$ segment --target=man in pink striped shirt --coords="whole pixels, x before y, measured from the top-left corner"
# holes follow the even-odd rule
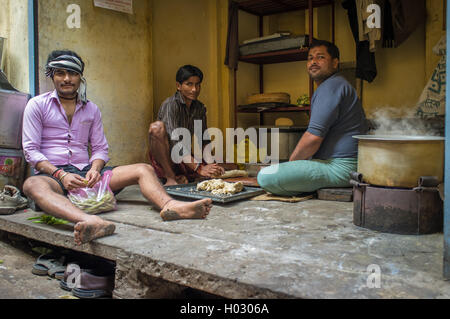
[[[35,201],[42,210],[49,214],[75,223],[74,234],[76,244],[80,245],[96,238],[111,235],[115,230],[115,225],[97,216],[87,214],[72,204],[66,196],[68,191],[88,186],[93,187],[101,178],[104,171],[113,170],[110,185],[111,190],[116,193],[128,186],[138,184],[142,193],[147,199],[160,207],[162,220],[171,220],[189,218],[197,219],[204,218],[209,214],[212,204],[210,199],[193,202],[176,201],[169,196],[161,185],[151,165],[139,164],[115,167],[104,167],[108,160],[108,144],[104,133],[99,107],[86,99],[86,81],[83,76],[84,64],[82,60],[74,51],[52,51],[47,62],[46,75],[52,79],[55,90],[38,96],[30,100],[24,112],[23,125],[23,148],[26,159],[34,168],[36,174],[25,181],[23,188],[26,195]],[[91,145],[91,157],[88,149]]]

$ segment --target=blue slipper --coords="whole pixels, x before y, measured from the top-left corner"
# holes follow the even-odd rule
[[[66,258],[65,256],[57,255],[51,253],[49,254],[44,254],[39,256],[32,269],[32,273],[39,276],[48,276],[53,277],[57,279],[62,279],[66,267],[64,265]]]

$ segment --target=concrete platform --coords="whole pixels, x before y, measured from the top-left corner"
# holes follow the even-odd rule
[[[442,279],[443,257],[443,235],[407,236],[378,233],[354,226],[352,222],[353,203],[313,200],[297,203],[243,201],[226,205],[215,205],[206,220],[187,220],[164,223],[155,209],[144,200],[137,188],[131,186],[119,195],[120,202],[117,211],[100,215],[106,219],[115,222],[117,227],[114,236],[99,239],[79,247],[74,245],[71,226],[57,227],[32,223],[27,218],[40,215],[30,210],[7,216],[0,216],[0,229],[54,245],[85,252],[117,262],[115,298],[150,298],[164,297],[182,287],[189,287],[227,298],[450,298],[450,283]],[[380,288],[368,288],[369,265],[378,265],[381,271]]]

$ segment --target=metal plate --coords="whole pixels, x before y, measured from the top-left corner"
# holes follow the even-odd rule
[[[358,136],[353,136],[353,138],[361,140],[372,141],[399,141],[416,142],[437,141],[444,141],[445,139],[444,137],[432,136],[412,136],[392,135],[356,135]]]
[[[165,188],[168,194],[175,196],[197,199],[202,199],[209,198],[213,200],[213,202],[226,203],[232,202],[253,197],[266,193],[262,188],[244,186],[243,191],[233,195],[214,195],[210,192],[206,191],[196,191],[197,183],[190,183],[190,184],[167,186]]]

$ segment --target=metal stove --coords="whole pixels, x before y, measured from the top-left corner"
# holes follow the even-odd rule
[[[383,187],[368,184],[363,182],[363,176],[359,173],[353,173],[350,181],[354,188],[354,198],[353,221],[356,226],[386,233],[402,234],[407,235],[418,235],[442,232],[443,228],[443,202],[440,197],[438,187],[439,183],[436,177],[429,177],[425,176],[419,178],[417,187],[411,189]]]

